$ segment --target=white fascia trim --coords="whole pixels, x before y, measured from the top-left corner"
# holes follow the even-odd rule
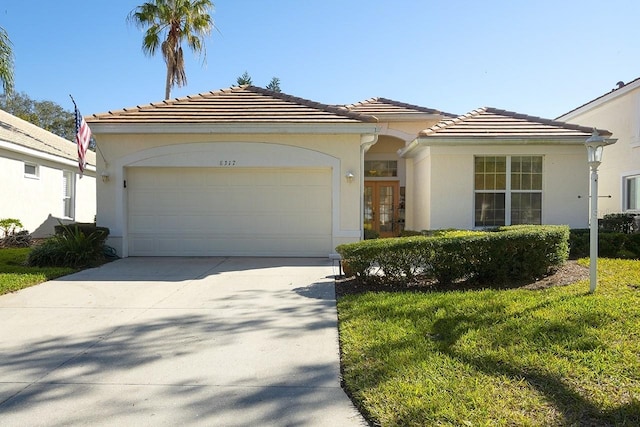
[[[556,118],[559,121],[568,121],[582,114],[598,107],[614,99],[624,95],[640,87],[640,79],[634,83],[615,90],[592,101],[570,112]]]
[[[6,149],[6,150],[30,156],[36,158],[61,164],[67,166],[77,167],[78,165],[77,161],[75,161],[47,153],[42,152],[37,150],[12,143],[6,141],[0,140],[0,148]],[[85,170],[96,172],[96,166],[88,164]]]
[[[517,145],[515,146],[525,145],[584,145],[587,137],[583,138],[579,137],[558,139],[538,138],[479,138],[439,138],[428,137],[424,138],[418,138],[414,140],[404,148],[398,151],[399,157],[412,157],[420,147],[437,146],[468,146],[491,145],[505,146],[510,145]]]
[[[351,134],[378,133],[379,129],[378,124],[289,124],[267,123],[209,124],[111,124],[90,122],[91,131],[95,134]]]

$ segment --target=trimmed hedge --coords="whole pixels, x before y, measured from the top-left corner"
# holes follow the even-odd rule
[[[462,231],[458,230],[432,233],[428,236],[416,236],[362,241],[355,243],[340,245],[336,249],[342,258],[345,274],[354,276],[361,281],[377,280],[410,282],[418,278],[434,279],[440,283],[450,283],[467,279],[503,284],[509,281],[539,278],[563,264],[568,257],[569,228],[565,226],[513,226],[498,228],[494,232]]]
[[[606,258],[640,259],[640,233],[630,234],[614,232],[598,231],[598,256]],[[570,257],[575,258],[590,257],[590,229],[573,229],[570,233],[570,237],[569,241],[570,247]]]

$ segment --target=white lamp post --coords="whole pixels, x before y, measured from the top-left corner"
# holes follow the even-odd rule
[[[590,177],[591,183],[591,200],[590,223],[590,293],[594,293],[596,288],[597,280],[597,266],[598,244],[598,175],[597,170],[602,161],[603,150],[605,146],[616,142],[616,139],[604,139],[594,127],[593,134],[585,141],[588,157],[588,163],[591,169],[591,173]]]

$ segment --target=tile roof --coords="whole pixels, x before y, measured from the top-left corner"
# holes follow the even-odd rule
[[[350,110],[358,113],[374,115],[395,114],[441,114],[440,111],[433,109],[396,101],[384,98],[376,97],[352,104],[346,105],[345,107]]]
[[[77,149],[76,144],[2,110],[0,110],[0,141],[4,141],[66,159],[70,160],[77,161]],[[96,164],[95,152],[87,151],[87,162],[92,165]]]
[[[588,138],[593,132],[592,128],[542,118],[489,107],[483,107],[453,119],[446,119],[427,129],[420,132],[418,137],[431,137],[459,139],[472,138],[520,139],[552,139],[575,138]],[[604,130],[599,130],[599,134],[603,136],[611,136],[611,132]]]
[[[139,124],[169,123],[182,124],[208,123],[215,124],[250,123],[290,123],[303,124],[326,123],[374,123],[378,120],[372,116],[351,111],[343,107],[332,106],[249,85],[242,85],[180,98],[171,99],[163,101],[105,113],[96,114],[86,117],[87,123],[116,123]]]

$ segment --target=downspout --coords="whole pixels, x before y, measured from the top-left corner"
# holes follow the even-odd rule
[[[360,204],[360,240],[364,240],[364,226],[363,228],[364,211],[364,156],[367,151],[378,141],[378,136],[377,132],[376,134],[362,134],[360,142],[360,188],[359,192]]]

